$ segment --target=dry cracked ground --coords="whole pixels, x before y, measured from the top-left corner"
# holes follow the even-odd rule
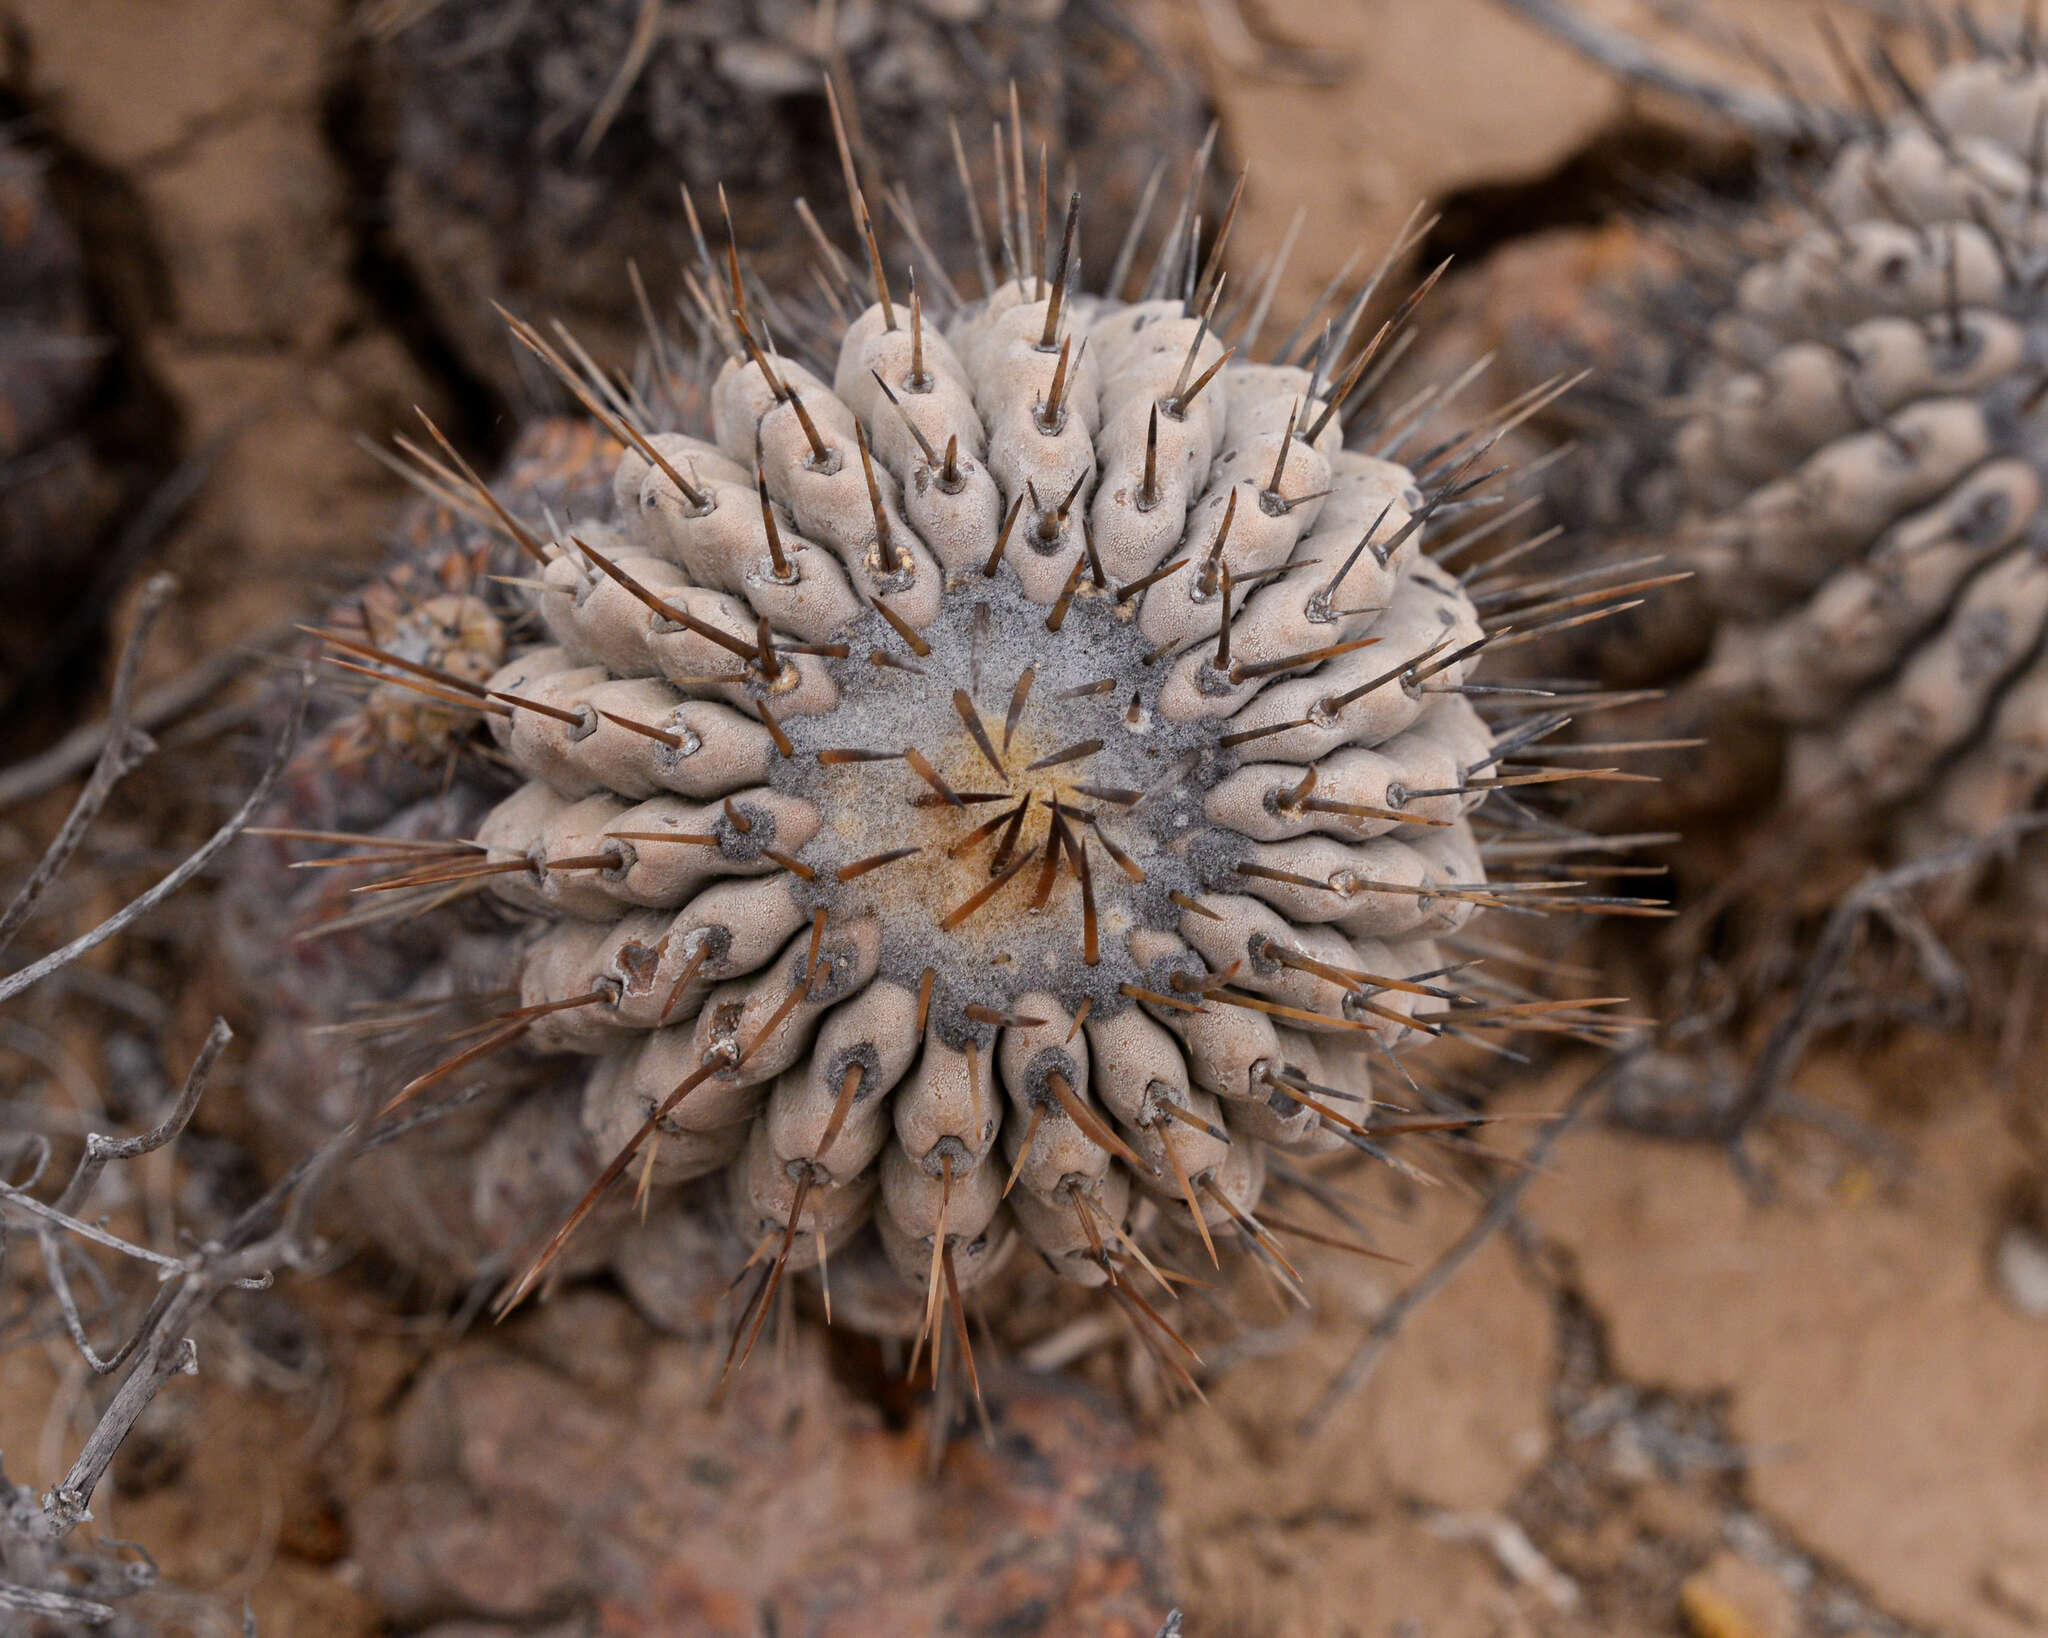
[[[1106,1423],[1099,1442],[1130,1486],[1060,1503],[1156,1518],[1157,1536],[1104,1597],[1132,1632],[1178,1600],[1193,1638],[1461,1638],[1495,1634],[1928,1634],[2020,1638],[2048,1630],[2048,1313],[2023,1313],[2024,1271],[1998,1265],[2009,1203],[2027,1170],[1991,1069],[1951,1043],[1911,1037],[1809,1064],[1796,1089],[1814,1119],[1775,1128],[1746,1180],[1718,1152],[1591,1126],[1570,1136],[1502,1231],[1406,1326],[1369,1381],[1312,1437],[1299,1418],[1402,1283],[1465,1230],[1476,1202],[1455,1190],[1386,1194],[1379,1238],[1408,1268],[1308,1256],[1318,1317],[1255,1332],[1202,1408],[1140,1407],[1135,1436]],[[360,450],[421,402],[485,447],[505,429],[425,321],[380,217],[377,144],[359,127],[362,44],[347,7],[329,0],[5,0],[0,89],[58,161],[126,367],[170,408],[170,461],[202,455],[205,486],[151,554],[184,577],[184,599],[151,653],[157,681],[267,634],[372,560],[393,487]],[[1630,165],[1726,166],[1732,145],[1673,107],[1640,104],[1479,0],[1278,0],[1174,10],[1235,148],[1255,169],[1246,241],[1275,234],[1304,203],[1310,223],[1285,301],[1302,304],[1362,238],[1384,239],[1421,195],[1456,202],[1443,229],[1465,248],[1587,216],[1586,177]],[[392,1518],[423,1434],[418,1386],[447,1364],[443,1323],[377,1271],[354,1265],[232,1312],[209,1332],[202,1377],[174,1385],[121,1466],[100,1528],[153,1546],[171,1578],[254,1611],[265,1634],[416,1631],[462,1564],[396,1564]],[[901,1623],[859,1578],[861,1513],[888,1552],[953,1551],[923,1493],[912,1436],[806,1336],[738,1426],[694,1422],[705,1468],[649,1495],[723,1510],[632,1630],[688,1634],[825,1633],[983,1629],[969,1605],[922,1604]],[[203,899],[158,930],[154,1029],[5,1041],[11,1081],[89,1089],[135,1067],[174,1076],[223,996],[163,955],[205,935]],[[547,1318],[470,1348],[600,1404],[689,1419],[707,1356],[692,1343],[578,1363]],[[86,1387],[65,1349],[40,1343],[0,1356],[0,1443],[16,1476],[45,1482],[71,1441]],[[830,1564],[789,1553],[771,1574],[727,1538],[746,1521],[812,1517]],[[8,856],[30,857],[69,799],[63,788],[0,813]],[[204,752],[199,731],[135,801],[169,829],[207,794],[178,788],[175,758]],[[543,1630],[548,1600],[499,1587],[504,1625],[442,1628],[445,1634]],[[153,842],[138,805],[103,854],[116,880]],[[1584,1066],[1565,1065],[1515,1098],[1528,1111],[1557,1107]],[[49,701],[25,748],[91,713],[84,700]],[[1109,1344],[1082,1368],[1114,1393],[1122,1350]],[[775,1478],[721,1489],[718,1463],[748,1461]],[[1789,27],[1777,6],[1732,7],[1762,29]],[[211,1118],[223,1144],[235,1134],[232,1085]],[[559,1449],[590,1454],[568,1416]],[[1019,1417],[1050,1414],[1027,1383]],[[102,989],[139,976],[110,962]],[[92,890],[61,912],[90,919]]]

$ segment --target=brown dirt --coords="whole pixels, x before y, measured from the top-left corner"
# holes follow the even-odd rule
[[[655,1338],[621,1300],[591,1293],[565,1299],[497,1336],[443,1349],[407,1394],[389,1430],[388,1472],[355,1502],[358,1562],[381,1608],[409,1626],[449,1612],[533,1622],[579,1600],[606,1638],[649,1638],[666,1633],[742,1638],[761,1627],[796,1638],[880,1638],[893,1631],[1089,1633],[1105,1638],[1150,1638],[1167,1594],[1149,1453],[1109,1403],[1060,1378],[993,1370],[984,1382],[993,1438],[956,1443],[933,1479],[920,1429],[892,1425],[879,1405],[835,1378],[830,1347],[808,1326],[720,1397],[723,1339]]]
[[[1319,1315],[1298,1337],[1279,1321],[1214,1388],[1211,1408],[1145,1411],[1162,1521],[1191,1638],[1691,1633],[1709,1637],[1918,1632],[2012,1638],[2048,1631],[2048,1394],[2039,1365],[2045,1334],[2000,1299],[1990,1253],[2023,1158],[1967,1048],[1922,1042],[1811,1066],[1798,1090],[1881,1131],[1907,1160],[1794,1126],[1763,1155],[1776,1192],[1755,1199],[1717,1153],[1603,1131],[1577,1135],[1518,1221],[1417,1318],[1367,1388],[1311,1440],[1293,1422],[1408,1272],[1326,1254],[1304,1259]],[[383,437],[412,401],[443,411],[450,395],[365,267],[364,201],[328,122],[355,58],[341,0],[6,0],[5,77],[61,142],[132,189],[151,277],[126,316],[143,367],[175,406],[181,454],[224,432],[227,449],[198,506],[166,549],[188,588],[151,662],[164,675],[305,605],[310,584],[348,580],[371,555],[392,491],[351,440]],[[1338,84],[1261,79],[1206,44],[1229,139],[1256,169],[1241,245],[1271,240],[1301,203],[1310,222],[1281,306],[1298,308],[1357,244],[1381,242],[1422,194],[1509,188],[1521,206],[1576,220],[1586,200],[1545,198],[1544,180],[1661,122],[1715,164],[1727,147],[1665,104],[1638,105],[1480,0],[1273,0],[1247,10],[1258,36],[1350,54]],[[357,1268],[276,1295],[325,1353],[316,1386],[285,1392],[225,1325],[202,1341],[202,1376],[169,1389],[146,1448],[130,1454],[101,1527],[148,1542],[176,1581],[253,1604],[264,1633],[371,1634],[392,1565],[368,1560],[356,1502],[408,1459],[391,1441],[406,1388],[436,1349],[399,1299]],[[39,1345],[0,1355],[0,1440],[18,1477],[46,1483],[72,1379],[64,1351]],[[1469,1220],[1469,1197],[1391,1197],[1386,1247],[1420,1266]],[[7,815],[6,858],[26,857],[62,809],[47,802]],[[211,1003],[203,974],[170,1000],[181,1041]],[[1085,1367],[1114,1386],[1125,1373],[1119,1348]],[[1771,0],[1728,10],[1787,30]],[[1528,1107],[1555,1105],[1566,1081],[1529,1089]]]
[[[356,436],[386,437],[416,402],[443,414],[442,395],[418,368],[357,282],[358,251],[348,181],[323,128],[328,100],[347,70],[343,0],[210,0],[168,7],[151,0],[9,0],[14,81],[61,142],[133,189],[142,242],[128,247],[150,270],[152,287],[131,317],[139,363],[175,404],[184,451],[224,439],[212,479],[165,555],[186,581],[181,617],[166,620],[154,664],[164,672],[272,624],[281,610],[303,606],[309,577],[345,581],[373,561],[393,485],[354,445]]]
[[[1759,1207],[1714,1153],[1688,1148],[1650,1149],[1601,1135],[1578,1143],[1538,1193],[1530,1215],[1568,1258],[1576,1287],[1603,1322],[1616,1375],[1644,1388],[1723,1401],[1729,1437],[1753,1455],[1745,1486],[1750,1502],[1819,1558],[1841,1567],[1896,1617],[1934,1630],[2015,1638],[2048,1623],[2041,1572],[2048,1563],[2048,1384],[2037,1369],[2043,1330],[2003,1302],[1989,1274],[2006,1192],[2025,1164],[1987,1085],[1954,1057],[1926,1045],[1859,1064],[1835,1058],[1813,1067],[1804,1091],[1836,1108],[1865,1113],[1912,1088],[1934,1087],[1934,1106],[1912,1126],[1912,1164],[1893,1178],[1829,1145],[1788,1152],[1776,1173],[1779,1199]]]

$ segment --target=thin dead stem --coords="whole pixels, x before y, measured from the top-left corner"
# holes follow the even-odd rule
[[[138,1134],[118,1136],[90,1130],[64,1187],[46,1198],[35,1193],[51,1158],[51,1137],[40,1131],[17,1134],[0,1167],[0,1273],[5,1273],[11,1230],[27,1229],[34,1237],[58,1325],[90,1372],[116,1380],[113,1392],[61,1478],[42,1496],[0,1474],[0,1610],[93,1627],[113,1622],[118,1601],[155,1585],[155,1565],[133,1546],[69,1546],[116,1454],[167,1381],[197,1369],[196,1327],[223,1291],[265,1289],[279,1268],[307,1267],[318,1251],[307,1231],[311,1202],[338,1163],[394,1132],[342,1133],[216,1234],[167,1242],[170,1249],[155,1249],[110,1230],[93,1200],[108,1170],[169,1149],[186,1129],[233,1034],[225,1020],[215,1019],[181,1087],[162,1116]],[[0,918],[0,948],[15,937],[62,874],[122,779],[155,748],[134,724],[136,675],[147,634],[176,589],[170,576],[151,579],[118,666],[96,765],[65,821]],[[260,779],[239,809],[181,864],[98,926],[0,981],[0,1003],[14,998],[136,923],[205,869],[267,804],[297,741],[310,697],[310,676],[303,674],[287,720]],[[104,1348],[94,1343],[73,1274],[88,1275],[93,1308],[112,1313],[117,1285],[91,1251],[149,1271],[140,1315],[117,1328]]]
[[[1530,1184],[1543,1172],[1553,1152],[1602,1093],[1646,1049],[1639,1047],[1610,1059],[1581,1083],[1556,1118],[1543,1125],[1523,1156],[1521,1165],[1497,1187],[1483,1212],[1453,1245],[1392,1301],[1371,1326],[1361,1344],[1298,1427],[1304,1438],[1321,1432],[1340,1403],[1367,1382],[1407,1321],[1455,1276],[1468,1260],[1513,1216]]]

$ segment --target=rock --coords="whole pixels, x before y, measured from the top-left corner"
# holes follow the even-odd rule
[[[617,1299],[577,1295],[569,1327],[609,1351],[602,1391],[542,1361],[566,1343],[545,1312],[520,1321],[504,1342],[462,1346],[434,1363],[405,1399],[392,1439],[395,1470],[360,1502],[354,1518],[356,1558],[385,1614],[407,1632],[486,1634],[492,1621],[558,1620],[572,1612],[605,1638],[777,1634],[782,1638],[876,1638],[907,1632],[1151,1638],[1169,1605],[1157,1481],[1130,1427],[1105,1402],[1073,1383],[984,1367],[993,1442],[961,1436],[928,1480],[921,1431],[895,1428],[833,1375],[821,1334],[800,1324],[785,1350],[772,1339],[717,1403],[724,1340],[685,1341],[656,1335]]]
[[[1614,1367],[1624,1379],[1686,1395],[1725,1394],[1731,1435],[1756,1458],[1744,1482],[1755,1507],[1899,1619],[1967,1638],[2025,1638],[2040,1630],[1987,1590],[1997,1566],[2048,1561],[2048,1386],[2039,1370],[2040,1332],[1993,1291],[1982,1260],[2002,1209],[1991,1181],[2012,1175],[2019,1157],[1992,1098],[1960,1074],[1948,1086],[1949,1105],[1918,1128],[1911,1185],[1855,1205],[1785,1193],[1775,1204],[1755,1205],[1719,1151],[1588,1133],[1563,1148],[1555,1174],[1532,1189],[1532,1217],[1574,1257],[1585,1297],[1604,1322]],[[1876,1074],[1826,1058],[1808,1066],[1806,1095],[1853,1109],[1891,1096]]]
[[[1794,1638],[1799,1629],[1798,1606],[1791,1591],[1770,1571],[1734,1553],[1723,1550],[1700,1571],[1687,1578],[1680,1590],[1680,1613],[1692,1638]]]
[[[2012,1226],[2000,1238],[1995,1257],[1996,1271],[2001,1291],[2016,1310],[2030,1318],[2048,1319],[2048,1241],[2026,1227]]]

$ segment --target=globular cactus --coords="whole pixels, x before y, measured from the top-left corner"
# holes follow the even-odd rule
[[[1468,973],[1462,929],[1481,905],[1579,906],[1560,861],[1603,842],[1492,796],[1499,786],[1551,780],[1528,748],[1556,725],[1467,682],[1501,629],[1422,548],[1431,521],[1496,503],[1483,428],[1402,465],[1399,416],[1376,455],[1345,447],[1347,407],[1391,333],[1357,325],[1371,287],[1339,309],[1306,362],[1241,358],[1264,318],[1258,291],[1224,307],[1223,229],[1205,248],[1194,215],[1200,164],[1140,296],[1122,298],[1142,218],[1101,295],[1082,287],[1079,196],[1049,222],[1012,126],[982,295],[932,314],[917,286],[890,280],[866,214],[867,284],[834,252],[830,352],[808,362],[779,349],[735,252],[700,269],[727,293],[702,319],[725,355],[704,395],[708,437],[669,429],[637,393],[582,372],[534,328],[512,323],[620,446],[606,507],[487,492],[449,450],[428,481],[524,554],[521,572],[484,579],[485,558],[449,554],[444,583],[412,586],[414,615],[328,635],[335,657],[377,679],[368,710],[324,740],[287,839],[356,841],[386,875],[316,899],[299,947],[319,972],[324,1052],[384,1026],[339,1015],[368,972],[389,1024],[495,990],[491,1015],[411,1077],[323,1058],[316,1097],[361,1081],[391,1110],[497,1075],[527,1092],[512,1113],[453,1115],[427,1196],[468,1201],[481,1266],[515,1270],[514,1302],[554,1267],[611,1267],[650,1313],[755,1266],[733,1347],[743,1358],[786,1275],[814,1272],[830,1308],[868,1328],[966,1337],[960,1305],[1024,1247],[1072,1284],[1107,1289],[1151,1341],[1175,1336],[1132,1282],[1150,1242],[1209,1257],[1233,1243],[1286,1272],[1261,1198],[1297,1178],[1296,1159],[1350,1147],[1393,1162],[1388,1145],[1473,1118],[1409,1081],[1403,1056],[1444,1031],[1545,1024],[1597,1037],[1601,1015]],[[395,769],[391,742],[429,754],[411,776],[335,782],[337,747]],[[271,1073],[305,1067],[306,1036],[284,1032]],[[1489,852],[1526,879],[1488,883]]]
[[[1980,954],[2015,929],[1979,891],[1994,880],[2021,922],[2048,899],[2048,838],[2037,828],[2048,781],[2048,466],[2040,429],[2048,372],[2041,341],[2048,262],[2041,139],[2048,79],[2033,32],[1995,33],[1961,15],[1912,41],[1929,65],[1908,70],[1882,44],[1836,52],[1857,104],[1853,111],[1749,95],[1731,105],[1770,139],[1755,201],[1684,200],[1624,278],[1606,248],[1582,248],[1581,266],[1607,255],[1606,289],[1580,287],[1580,316],[1533,337],[1532,374],[1571,350],[1606,368],[1617,403],[1560,493],[1566,517],[1604,521],[1620,555],[1657,552],[1696,579],[1652,621],[1609,627],[1583,657],[1610,686],[1669,689],[1630,721],[1644,735],[1708,734],[1713,750],[1659,758],[1664,792],[1633,811],[1702,831],[1713,814],[1730,842],[1693,850],[1698,906],[1736,911],[1713,927],[1702,914],[1678,953],[1688,962],[1706,950],[1754,1001],[1802,980],[1814,922],[1838,910],[1867,871],[1895,868],[1952,944]],[[1620,67],[1600,28],[1550,0],[1509,0]]]
[[[1671,455],[1689,501],[1688,547],[1722,623],[1699,687],[1746,698],[1787,727],[1784,798],[1815,825],[1835,826],[1872,813],[1894,816],[1901,845],[1915,852],[1988,832],[2035,807],[2048,780],[2048,536],[2036,415],[2047,379],[2035,339],[2044,251],[2036,224],[2041,160],[2034,132],[2048,103],[2048,73],[2026,58],[1992,54],[1947,69],[1882,129],[1845,144],[1818,185],[1811,217],[1739,278],[1691,389],[1693,408],[1674,436]]]
[[[1151,178],[1153,155],[1194,145],[1207,118],[1200,67],[1165,7],[1075,0],[697,0],[685,7],[646,0],[379,0],[362,11],[374,37],[364,81],[375,124],[386,131],[390,237],[466,364],[506,391],[533,384],[490,304],[563,316],[588,343],[625,349],[642,324],[624,268],[637,261],[657,301],[665,300],[678,232],[678,182],[702,198],[721,183],[769,286],[786,297],[811,292],[808,239],[788,232],[788,202],[807,195],[828,229],[842,229],[840,171],[826,134],[828,73],[856,116],[855,145],[919,187],[922,228],[937,254],[955,266],[969,249],[964,209],[937,184],[956,173],[952,121],[972,153],[985,151],[990,120],[1015,92],[1058,137],[1107,219],[1132,210]],[[893,207],[875,199],[877,216],[893,222]]]

